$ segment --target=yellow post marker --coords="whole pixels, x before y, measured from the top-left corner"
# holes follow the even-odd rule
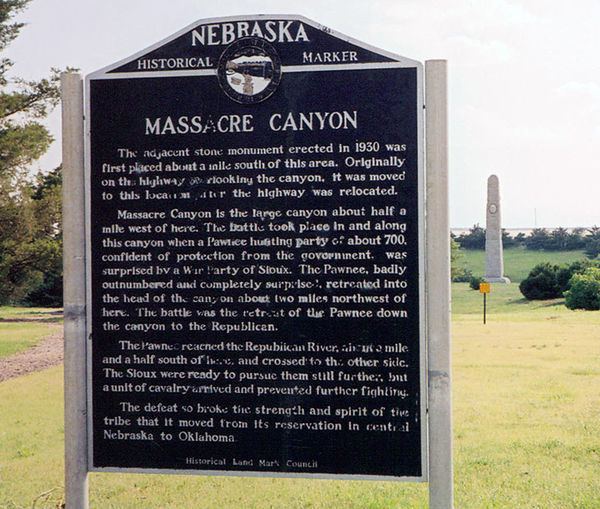
[[[491,292],[491,284],[487,282],[481,282],[479,285],[479,290],[482,295],[483,293],[483,323],[486,324],[486,316],[487,298],[486,300],[487,294]]]

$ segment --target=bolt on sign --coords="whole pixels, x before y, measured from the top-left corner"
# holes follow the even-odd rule
[[[86,77],[88,222],[89,432],[89,468],[94,471],[183,472],[426,480],[427,455],[423,275],[423,93],[421,64],[353,40],[303,17],[267,15],[204,20],[131,57]]]

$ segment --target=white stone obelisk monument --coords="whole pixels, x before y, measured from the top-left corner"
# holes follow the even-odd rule
[[[488,178],[487,195],[486,226],[486,241],[485,245],[486,259],[486,269],[484,278],[487,282],[494,283],[510,283],[510,280],[504,276],[503,252],[502,239],[501,214],[499,185],[499,181],[497,175],[492,175]]]

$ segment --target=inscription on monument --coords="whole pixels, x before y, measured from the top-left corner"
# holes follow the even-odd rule
[[[420,66],[336,37],[331,31],[302,18],[260,19],[255,30],[252,20],[205,23],[130,61],[89,77],[91,278],[91,389],[92,469],[105,468],[329,474],[422,478],[424,465],[422,297],[421,292],[420,116],[422,111]],[[204,61],[211,70],[180,75],[160,67],[153,76],[146,65],[160,58]],[[336,60],[314,69],[314,58],[327,53],[353,54],[357,68],[339,67]],[[307,69],[297,65],[297,52],[312,56]]]

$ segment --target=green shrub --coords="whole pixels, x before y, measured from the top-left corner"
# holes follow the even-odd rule
[[[585,253],[588,258],[593,259],[597,258],[600,254],[600,239],[590,239],[586,242],[585,249]]]
[[[558,274],[560,270],[559,266],[545,262],[537,265],[532,269],[527,278],[520,283],[519,288],[524,297],[528,300],[544,300],[557,298],[562,296],[562,290],[558,281]]]
[[[565,304],[570,309],[600,310],[600,268],[594,267],[590,267],[581,274],[576,274],[571,278],[570,285],[570,289],[565,294]]]
[[[581,274],[591,267],[600,268],[600,263],[587,260],[582,260],[566,265],[554,265],[547,262],[536,265],[531,271],[526,279],[521,282],[519,288],[524,297],[529,300],[543,300],[563,297],[565,291],[570,289],[573,276],[577,274]]]
[[[452,278],[452,282],[459,283],[470,283],[470,282],[473,277],[472,271],[471,270],[466,268],[463,268],[458,271],[456,271]]]
[[[57,307],[61,307],[63,304],[63,285],[62,270],[58,271],[50,271],[45,274],[42,281],[30,291],[23,301],[23,304],[30,306]]]
[[[574,262],[568,265],[561,266],[557,273],[557,281],[562,293],[570,289],[571,280],[574,274],[581,274],[591,267],[600,267],[600,263],[587,260],[582,260],[580,261]]]
[[[470,279],[469,284],[470,288],[474,290],[479,290],[480,283],[484,282],[484,278],[477,276],[472,276]]]

